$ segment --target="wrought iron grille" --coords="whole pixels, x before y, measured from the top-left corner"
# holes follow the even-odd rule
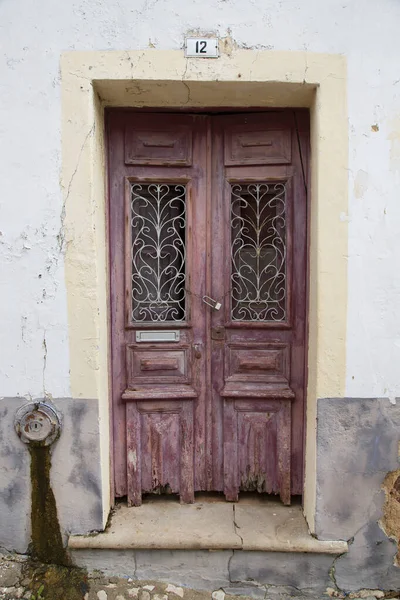
[[[232,262],[231,281],[231,316],[233,321],[272,322],[285,321],[286,317],[286,191],[285,183],[270,183],[233,184],[231,188],[231,258]]]
[[[132,183],[131,188],[131,220],[132,242],[131,254],[132,264],[132,322],[180,322],[186,319],[185,278],[186,186],[181,184],[168,185],[161,183]]]

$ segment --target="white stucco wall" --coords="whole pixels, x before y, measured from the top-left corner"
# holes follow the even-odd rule
[[[349,220],[349,267],[346,396],[400,396],[398,369],[400,358],[400,246],[397,241],[400,228],[399,178],[400,166],[400,39],[398,35],[400,5],[392,0],[339,2],[262,0],[182,2],[178,0],[131,2],[124,0],[67,2],[2,0],[0,4],[0,257],[0,296],[2,320],[0,331],[0,396],[51,394],[55,398],[70,395],[68,333],[62,247],[62,203],[60,187],[61,117],[59,75],[59,52],[67,50],[145,49],[151,44],[160,49],[177,49],[182,45],[185,33],[196,28],[225,36],[229,29],[238,46],[278,50],[303,50],[346,54],[348,60],[349,156],[349,214],[340,217]]]

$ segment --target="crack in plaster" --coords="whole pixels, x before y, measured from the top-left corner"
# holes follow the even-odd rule
[[[138,578],[137,577],[137,561],[136,552],[133,553],[134,569],[134,579]]]
[[[232,550],[232,553],[228,560],[227,567],[227,571],[228,579],[230,583],[238,583],[238,581],[232,580],[231,575],[231,562],[234,556],[235,550]]]
[[[303,77],[303,84],[306,84],[306,80],[308,68],[309,68],[308,66],[307,55],[307,51],[305,54],[305,69]]]
[[[22,315],[21,318],[21,338],[24,343],[26,343],[27,342],[26,337],[27,317],[26,315]]]
[[[347,555],[346,551],[335,557],[329,571],[329,576],[336,589],[344,598],[347,594],[342,588],[340,588],[337,582],[335,573],[336,571],[336,564],[338,560]],[[384,522],[385,516],[385,512],[383,508],[383,514],[381,518],[376,521],[374,520],[386,536],[391,540],[398,543],[398,541],[395,536],[390,535],[385,529]],[[384,490],[387,502],[388,491],[383,481],[381,489],[375,492],[367,509],[368,516],[370,517],[370,512],[376,496],[381,494],[382,490]],[[350,546],[354,543],[356,536],[360,534],[371,522],[367,522],[360,526],[355,532],[352,537],[347,540],[348,545]],[[384,578],[388,575],[392,566],[397,566],[396,559],[397,555],[395,553],[393,564],[387,568]],[[399,472],[395,471],[388,474],[388,475]],[[397,553],[399,551],[397,545]]]
[[[191,95],[190,88],[188,84],[186,83],[185,79],[187,74],[188,64],[188,59],[186,59],[186,64],[185,69],[182,75],[182,83],[185,87],[187,91],[187,97],[186,102],[183,103],[186,105],[189,103]]]
[[[132,78],[133,80],[133,66],[134,66],[129,52],[126,49],[125,52],[127,61],[130,63],[130,66]]]
[[[65,228],[66,206],[70,195],[72,184],[78,170],[81,158],[83,151],[88,139],[93,133],[95,129],[95,124],[94,122],[89,131],[86,135],[83,142],[79,152],[75,168],[70,178],[67,188],[67,192],[64,200],[62,205],[61,214],[60,221],[61,219],[61,224],[59,232],[57,236],[59,253],[62,254],[64,249],[65,239],[65,234],[64,230]]]
[[[47,363],[47,354],[48,352],[46,338],[46,331],[44,328],[43,333],[43,339],[42,343],[43,353],[43,372],[42,370],[43,376],[43,394],[46,398],[46,391],[45,378],[45,374]]]
[[[343,593],[336,580],[336,574],[335,576],[336,568],[336,562],[339,558],[345,554],[346,553],[342,553],[334,558],[334,559],[328,573],[336,591],[342,594]],[[348,541],[349,544],[353,542]],[[351,538],[349,539],[353,539],[355,538]]]
[[[236,550],[232,549],[232,553],[228,560],[227,567],[227,574],[229,583],[234,584],[240,584],[245,586],[249,586],[254,588],[261,589],[265,590],[264,599],[265,600],[268,592],[268,588],[267,584],[262,584],[253,580],[246,580],[244,581],[239,579],[239,580],[232,579],[231,570],[231,562],[235,555]],[[243,544],[243,539],[242,542]],[[294,588],[297,589],[299,588]]]
[[[242,547],[243,549],[243,538],[239,533],[237,530],[241,528],[240,527],[237,523],[236,520],[236,515],[235,504],[233,504],[233,519],[234,531],[236,535],[240,538]]]
[[[254,59],[251,64],[249,76],[249,79],[252,80],[252,77],[253,67],[259,56],[259,52],[256,52]]]
[[[89,77],[85,76],[81,74],[75,73],[71,71],[69,71],[68,74],[75,77],[80,79],[84,79],[88,81],[92,82],[92,79]]]

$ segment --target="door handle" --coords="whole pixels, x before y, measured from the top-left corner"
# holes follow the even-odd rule
[[[206,295],[202,297],[202,299],[205,304],[206,304],[215,310],[220,310],[222,304],[219,302]]]
[[[198,343],[197,343],[195,344],[194,345],[194,356],[196,359],[200,359],[202,355],[201,350],[202,345]]]

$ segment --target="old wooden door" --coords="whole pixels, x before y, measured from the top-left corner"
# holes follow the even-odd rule
[[[193,502],[195,491],[222,491],[228,500],[236,501],[241,490],[278,494],[286,505],[292,494],[301,494],[303,470],[303,407],[305,379],[307,206],[306,182],[308,145],[308,123],[305,111],[289,111],[228,115],[140,113],[119,110],[108,113],[110,261],[115,495],[128,497],[129,504],[140,505],[143,493],[178,493],[182,502]]]

